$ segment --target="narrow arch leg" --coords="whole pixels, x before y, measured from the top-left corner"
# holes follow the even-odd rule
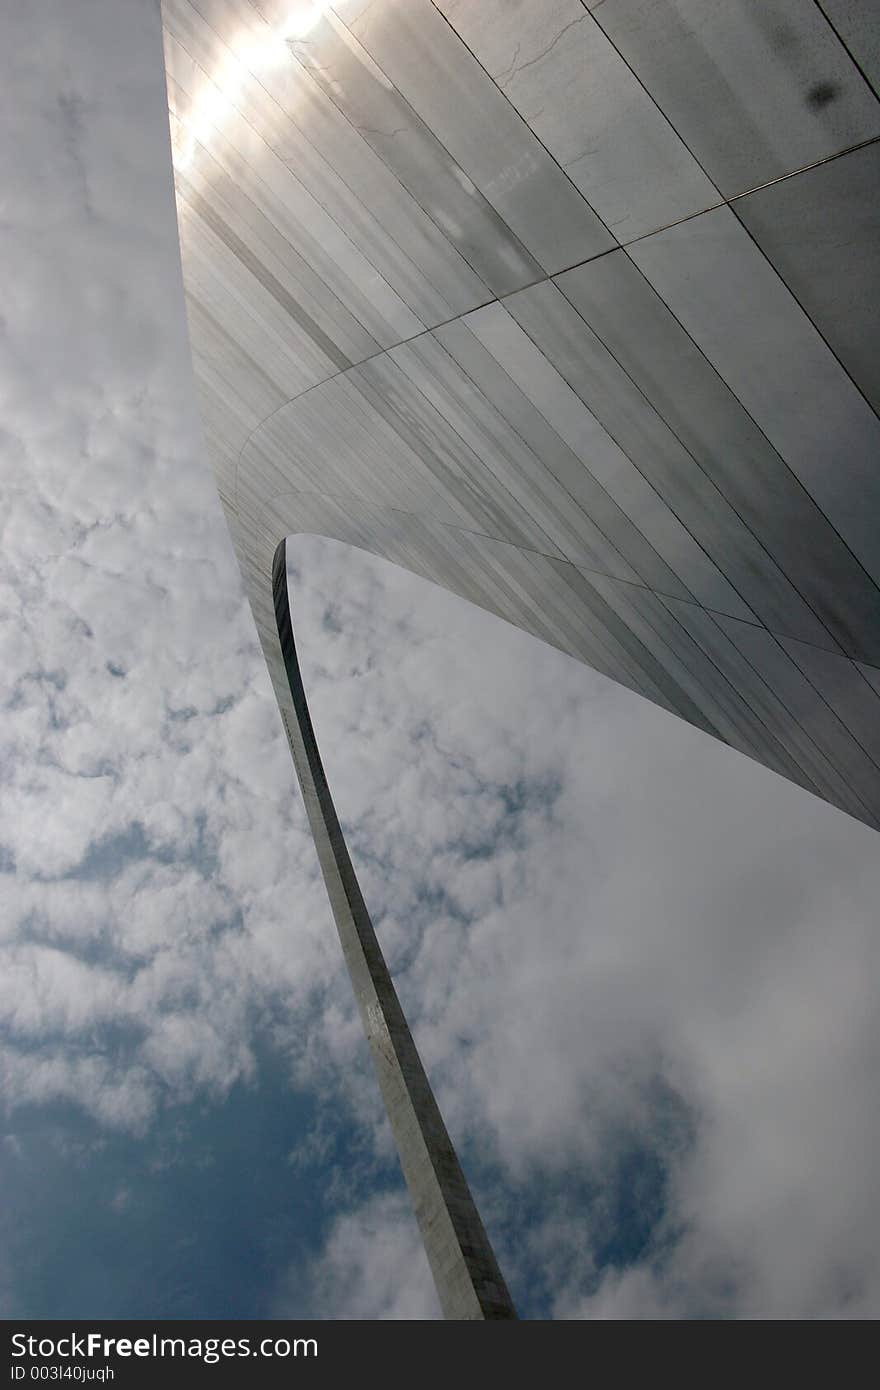
[[[280,542],[273,559],[273,597],[279,637],[295,715],[293,728],[285,718],[296,770],[330,901],[392,1130],[445,1317],[452,1319],[513,1319],[517,1315],[429,1083],[392,982],[354,872],[328,786],[312,726],[294,643],[286,573],[286,541]]]

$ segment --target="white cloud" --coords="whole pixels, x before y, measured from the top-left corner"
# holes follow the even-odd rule
[[[10,163],[0,254],[5,280],[0,365],[5,433],[0,444],[3,715],[0,731],[0,847],[9,872],[0,875],[6,949],[3,1002],[10,1101],[74,1100],[102,1118],[139,1127],[161,1098],[182,1098],[199,1088],[216,1094],[252,1072],[253,1027],[283,1008],[300,1024],[312,992],[337,969],[324,902],[286,748],[196,421],[180,286],[157,7],[134,0],[87,0],[73,24],[62,0],[42,0],[4,16],[5,51],[17,55],[5,74]]]
[[[333,545],[300,539],[293,550],[299,575],[299,630],[308,691],[334,794],[362,858],[364,885],[450,1128],[520,1191],[561,1190],[530,1237],[561,1316],[723,1314],[825,1315],[880,1307],[876,1217],[880,1196],[873,1155],[879,1138],[874,1092],[880,1028],[873,986],[880,957],[875,908],[880,886],[875,833],[699,733],[527,638],[368,558],[340,555]],[[666,1175],[644,1250],[626,1255],[631,1268],[596,1272],[596,1257],[614,1236],[623,1158],[634,1151],[652,1155]],[[552,1233],[577,1231],[567,1249]],[[332,630],[320,619],[332,600]]]
[[[308,1268],[292,1280],[292,1290],[279,1301],[278,1317],[303,1316],[304,1298],[309,1316],[356,1320],[394,1319],[401,1320],[436,1318],[440,1316],[438,1300],[413,1215],[404,1194],[380,1194],[356,1210],[337,1217],[321,1254]]]

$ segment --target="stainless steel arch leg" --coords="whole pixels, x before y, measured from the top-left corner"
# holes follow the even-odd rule
[[[273,596],[279,636],[295,714],[295,726],[287,730],[297,773],[330,901],[390,1122],[445,1317],[452,1319],[513,1319],[517,1315],[425,1073],[383,957],[355,875],[331,797],[314,734],[295,649],[286,575],[286,541],[280,542],[273,560]]]

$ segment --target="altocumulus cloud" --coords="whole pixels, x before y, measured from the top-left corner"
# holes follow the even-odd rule
[[[335,965],[324,905],[287,755],[195,420],[177,250],[156,4],[93,0],[76,7],[44,0],[4,13],[6,178],[1,260],[3,270],[2,623],[3,722],[0,731],[3,953],[2,1070],[8,1102],[73,1101],[110,1125],[143,1127],[161,1103],[203,1092],[219,1095],[253,1071],[253,1022],[277,1007],[294,1012]]]
[[[294,614],[325,763],[404,1004],[522,1306],[561,1317],[876,1313],[880,1304],[877,1151],[877,839],[872,832],[551,650],[388,566],[330,543],[301,537],[292,548]],[[144,1135],[169,1104],[217,1099],[256,1076],[261,1041],[270,1040],[294,1084],[320,1093],[322,1118],[296,1151],[290,1182],[311,1162],[325,1180],[333,1218],[319,1254],[279,1280],[272,1312],[398,1317],[436,1316],[436,1303],[408,1204],[389,1185],[390,1143],[293,782],[289,758],[198,437],[182,313],[155,6],[151,0],[88,0],[77,6],[41,0],[4,16],[10,195],[2,228],[3,584],[0,851],[3,932],[2,1063],[13,1154],[16,1105],[75,1103],[111,1132]],[[355,1172],[333,1161],[325,1116],[345,1116],[362,1144]]]

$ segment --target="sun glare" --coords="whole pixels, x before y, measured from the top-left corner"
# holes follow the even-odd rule
[[[285,39],[301,39],[305,37],[312,31],[328,8],[327,0],[306,0],[306,2],[296,5],[289,13],[283,24],[279,27],[279,31]]]
[[[177,170],[184,170],[192,163],[198,146],[208,144],[214,132],[222,128],[248,79],[279,67],[290,60],[289,42],[304,39],[316,26],[329,8],[329,0],[305,0],[291,8],[282,22],[266,30],[265,37],[254,39],[252,32],[243,29],[229,45],[229,53],[213,72],[193,99],[188,112],[180,113],[172,141],[173,161]]]

